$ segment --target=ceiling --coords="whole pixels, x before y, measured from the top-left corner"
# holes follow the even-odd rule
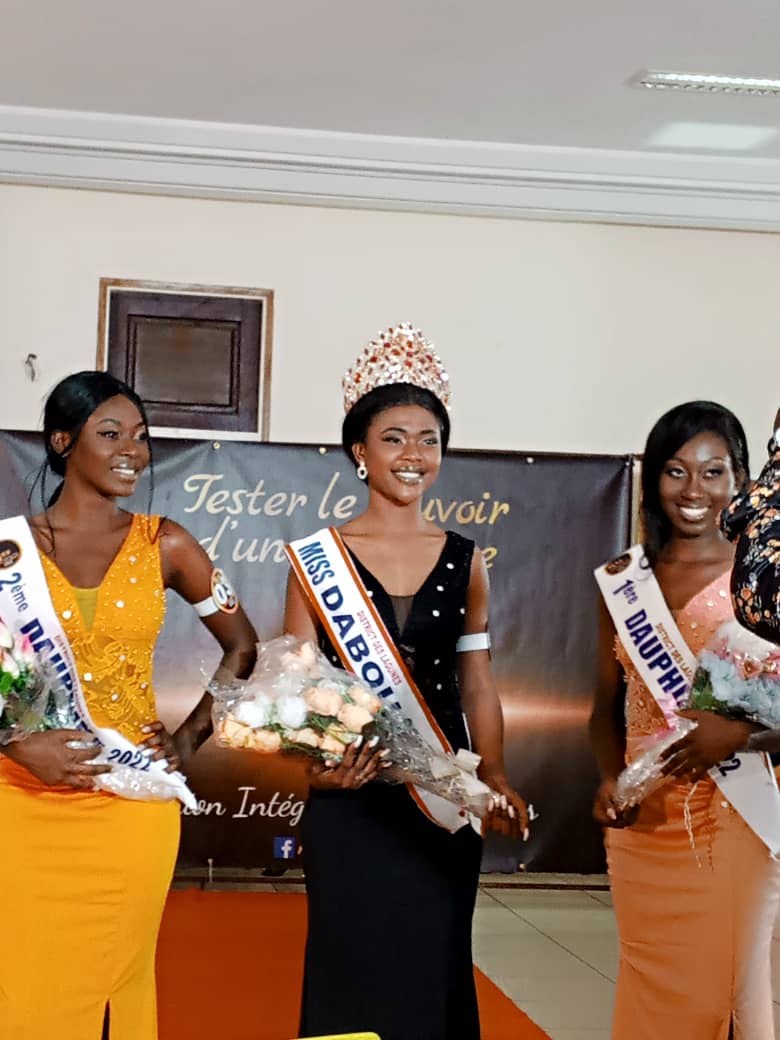
[[[364,157],[373,154],[370,142],[392,143],[393,161],[426,154],[426,160],[465,165],[554,168],[550,150],[566,150],[568,170],[574,149],[584,152],[576,168],[611,170],[621,177],[645,174],[759,184],[772,195],[780,179],[780,98],[698,94],[630,88],[626,81],[642,68],[780,78],[780,5],[774,0],[586,0],[392,0],[279,0],[275,3],[243,0],[134,0],[133,4],[87,0],[5,0],[0,77],[0,145],[6,152],[63,140],[154,140],[159,148],[196,139],[202,148],[234,126],[249,152],[249,128],[284,128],[298,130],[296,153],[336,151]],[[35,179],[34,163],[10,158],[0,168],[3,179]],[[72,113],[102,113],[104,117],[78,129]],[[475,145],[470,159],[464,162],[461,142]],[[346,135],[365,135],[345,149]],[[670,172],[662,165],[671,157],[679,164]]]

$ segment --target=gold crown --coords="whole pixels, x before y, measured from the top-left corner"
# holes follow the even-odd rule
[[[448,375],[431,342],[417,329],[409,323],[403,323],[379,333],[367,346],[344,376],[343,383],[345,412],[349,411],[359,399],[371,391],[381,386],[403,383],[417,386],[434,394],[448,410],[451,394]]]

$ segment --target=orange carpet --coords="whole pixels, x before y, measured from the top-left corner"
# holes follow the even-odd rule
[[[307,907],[304,894],[241,892],[203,892],[195,889],[170,893],[162,923],[157,961],[160,1040],[289,1040],[296,1037]],[[475,969],[482,1025],[482,1040],[549,1040],[549,1036],[524,1015],[483,973]]]

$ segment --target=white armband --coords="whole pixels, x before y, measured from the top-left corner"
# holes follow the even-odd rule
[[[456,644],[456,652],[467,652],[479,650],[489,650],[491,645],[490,635],[487,631],[462,635],[458,640]]]
[[[214,569],[211,576],[211,595],[205,599],[192,605],[199,617],[204,618],[219,612],[230,614],[234,613],[238,608],[238,598],[229,580],[220,569]]]

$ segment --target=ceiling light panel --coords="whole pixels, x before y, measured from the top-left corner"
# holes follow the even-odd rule
[[[746,94],[756,96],[780,96],[780,79],[749,77],[740,77],[721,75],[649,70],[642,70],[629,79],[629,85],[637,88],[679,90],[702,93]]]

